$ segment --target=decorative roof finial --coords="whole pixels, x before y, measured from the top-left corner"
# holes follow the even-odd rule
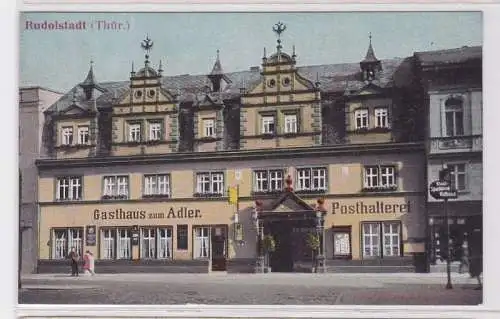
[[[267,55],[266,51],[266,47],[264,47],[263,51],[263,55],[262,59],[264,63],[267,61],[267,56],[265,55]]]
[[[278,42],[277,49],[279,53],[282,48],[281,41],[281,35],[286,29],[286,25],[280,21],[273,26],[273,30],[277,35],[278,37],[277,44]]]
[[[293,183],[291,175],[288,175],[286,179],[285,180],[286,185],[285,190],[291,192],[293,191],[293,187],[292,185]]]
[[[372,34],[373,33],[369,32],[369,41],[370,45],[372,41]]]
[[[316,75],[316,82],[315,83],[316,87],[319,87],[320,85],[319,76],[319,72],[317,72]]]
[[[158,72],[161,77],[161,73],[163,72],[162,64],[162,61],[160,58],[160,61],[158,71]]]
[[[131,67],[131,76],[134,76],[135,74],[134,66],[134,62],[132,60]]]
[[[295,59],[296,58],[295,45],[293,45],[292,50],[292,58]]]
[[[72,100],[72,104],[75,105],[77,100],[76,95],[76,88],[75,88],[72,93],[73,93]]]
[[[145,39],[141,43],[141,48],[146,52],[145,57],[145,64],[148,65],[149,63],[149,54],[152,49],[154,43],[153,42],[149,37],[148,34]]]

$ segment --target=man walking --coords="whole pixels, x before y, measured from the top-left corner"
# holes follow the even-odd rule
[[[79,275],[78,270],[78,262],[80,257],[78,253],[76,252],[75,247],[72,247],[69,256],[71,263],[71,267],[72,271],[71,276],[75,276],[77,277]]]

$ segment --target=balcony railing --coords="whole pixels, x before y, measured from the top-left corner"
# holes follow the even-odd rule
[[[434,137],[430,138],[430,153],[442,153],[461,152],[482,151],[482,135],[471,135],[469,136],[440,137]]]

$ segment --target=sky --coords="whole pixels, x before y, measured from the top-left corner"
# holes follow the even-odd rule
[[[264,46],[269,55],[276,51],[276,35],[271,29],[279,20],[287,26],[281,37],[284,52],[290,52],[295,44],[298,66],[358,62],[364,58],[368,45],[370,32],[376,56],[380,59],[411,56],[416,51],[438,50],[465,46],[482,45],[482,12],[376,12],[244,13],[93,13],[44,13],[29,12],[20,15],[20,43],[19,74],[20,86],[40,86],[63,92],[67,91],[85,78],[92,59],[97,82],[129,80],[132,61],[137,69],[144,65],[144,52],[141,48],[141,41],[148,35],[154,44],[149,58],[156,69],[161,59],[163,63],[164,75],[195,74],[206,74],[210,72],[216,57],[216,51],[220,49],[220,59],[225,72],[247,70],[252,66],[260,66]],[[86,30],[36,30],[31,26],[45,21],[62,23],[84,21],[86,25]],[[96,29],[99,21],[122,23],[124,30]]]

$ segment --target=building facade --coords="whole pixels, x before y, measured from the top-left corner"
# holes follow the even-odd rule
[[[427,177],[429,183],[439,179],[439,171],[444,168],[450,169],[452,187],[458,191],[457,199],[450,199],[448,205],[452,259],[456,261],[460,257],[458,253],[466,237],[482,238],[482,47],[461,47],[463,48],[430,52],[415,53],[423,89],[424,104],[428,109],[427,155],[428,159]],[[428,215],[431,261],[436,262],[446,258],[446,225],[443,200],[437,200],[428,195]],[[482,248],[482,242],[476,246]]]
[[[309,66],[297,66],[298,57],[293,46],[291,54],[284,52],[280,37],[282,27],[277,23],[278,42],[275,52],[268,56],[265,49],[260,66],[246,71],[225,73],[219,51],[210,74],[165,76],[162,63],[154,68],[149,60],[152,41],[146,37],[142,45],[146,52],[144,66],[136,71],[133,66],[128,81],[97,83],[92,64],[86,78],[60,99],[46,113],[45,140],[48,155],[38,161],[40,221],[39,226],[39,264],[44,267],[64,265],[64,258],[73,246],[80,252],[91,250],[102,270],[125,266],[130,270],[148,266],[164,267],[162,271],[255,270],[262,266],[262,242],[267,235],[274,239],[276,246],[268,265],[275,271],[302,271],[311,267],[312,252],[306,241],[309,233],[318,234],[321,242],[316,252],[324,270],[333,270],[345,264],[403,266],[419,270],[426,265],[426,154],[424,140],[426,119],[423,104],[418,98],[420,83],[415,80],[415,57],[377,60],[370,40],[365,58],[358,63]],[[227,199],[236,188],[239,200]]]
[[[42,140],[42,133],[45,119],[43,113],[48,108],[64,94],[40,87],[23,87],[19,89],[19,163],[20,185],[20,209],[19,213],[20,247],[20,271],[24,273],[30,273],[34,271],[36,266],[38,253],[37,245],[38,215],[38,203],[37,185],[38,175],[35,160],[41,156],[44,152]]]

